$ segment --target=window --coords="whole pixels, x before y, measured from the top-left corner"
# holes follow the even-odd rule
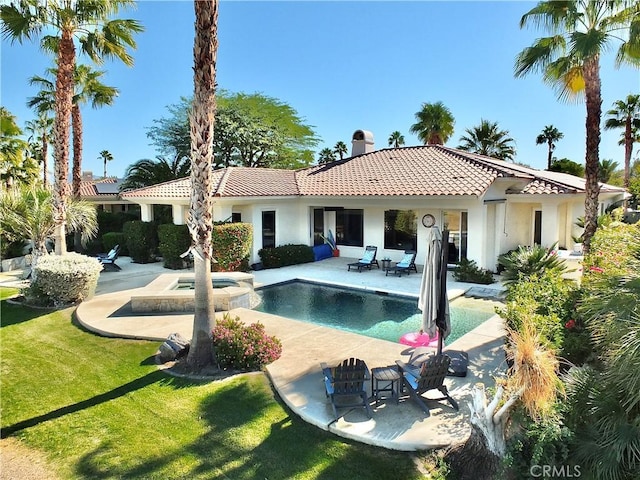
[[[262,211],[262,248],[273,248],[276,246],[275,241],[276,230],[275,211]]]
[[[414,210],[387,210],[384,215],[385,227],[384,236],[384,249],[410,250],[417,250],[417,219]]]
[[[336,243],[340,245],[349,246],[363,246],[363,210],[349,209],[336,211]]]
[[[323,244],[324,242],[323,234],[324,234],[324,208],[314,208],[313,211],[313,242],[314,246]]]
[[[443,219],[444,229],[449,231],[448,260],[448,264],[457,264],[459,260],[467,258],[468,212],[464,211],[443,211]]]
[[[241,213],[237,212],[232,212],[231,219],[232,222],[235,223],[239,223],[242,221],[241,218]]]

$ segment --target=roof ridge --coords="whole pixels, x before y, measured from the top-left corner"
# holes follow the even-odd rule
[[[224,168],[224,173],[223,173],[217,186],[213,190],[213,196],[222,196],[228,180],[231,174],[231,171],[234,167],[229,166]]]

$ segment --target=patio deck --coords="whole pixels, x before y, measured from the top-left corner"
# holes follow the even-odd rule
[[[504,333],[501,319],[494,317],[447,347],[468,352],[470,361],[467,378],[447,378],[447,384],[452,395],[461,405],[458,413],[445,404],[431,402],[432,414],[427,419],[416,403],[403,397],[398,405],[389,401],[380,403],[374,410],[373,419],[367,418],[363,409],[342,410],[343,416],[335,421],[324,391],[320,362],[333,364],[351,356],[363,359],[370,368],[390,365],[410,352],[403,345],[245,309],[236,309],[230,312],[248,323],[259,321],[264,324],[268,333],[282,340],[283,352],[281,358],[267,367],[266,372],[278,394],[292,411],[308,422],[346,438],[391,449],[409,451],[436,448],[465,441],[470,432],[468,401],[473,384],[480,382],[492,387],[494,376],[502,375],[504,368],[503,339]],[[95,298],[81,304],[76,311],[77,320],[90,330],[106,336],[145,339],[161,342],[171,333],[178,332],[189,339],[192,331],[193,314],[134,315],[128,306],[131,295],[140,293],[159,273],[180,273],[162,268],[161,264],[133,265],[126,257],[119,260],[122,271],[102,272]],[[346,264],[354,259],[334,258],[314,263],[254,272],[256,287],[297,278],[335,283],[342,285],[417,296],[421,274],[400,277],[386,276],[380,270],[347,272]],[[449,298],[461,295],[472,287],[481,296],[499,295],[500,286],[479,287],[475,285],[448,282]]]

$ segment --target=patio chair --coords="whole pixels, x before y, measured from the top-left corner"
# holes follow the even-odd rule
[[[349,263],[348,266],[348,271],[350,271],[352,267],[357,268],[358,272],[362,272],[363,268],[371,269],[373,265],[380,268],[378,261],[376,260],[377,248],[376,246],[366,246],[366,248],[362,258],[357,261],[359,262]]]
[[[428,417],[430,415],[428,407],[424,401],[434,401],[447,400],[457,412],[459,409],[458,404],[449,394],[444,381],[448,373],[451,359],[445,355],[436,355],[429,358],[418,368],[400,361],[396,361],[403,378],[403,392],[405,387],[413,399]],[[444,396],[436,398],[426,398],[422,395],[433,389],[439,390]]]
[[[415,260],[417,252],[413,250],[406,250],[404,256],[401,261],[397,263],[394,267],[389,268],[386,273],[387,276],[390,273],[401,276],[405,271],[408,276],[413,269],[417,274],[417,268],[415,264]]]
[[[122,270],[115,262],[119,255],[120,249],[119,245],[116,245],[109,253],[106,257],[100,257],[97,259],[101,262],[105,269]]]
[[[369,371],[366,363],[362,360],[354,358],[344,359],[342,363],[334,367],[330,367],[325,363],[321,364],[325,384],[326,396],[330,398],[335,419],[339,418],[337,411],[338,408],[364,407],[369,418],[373,417],[369,404],[366,389],[366,385],[370,377]]]
[[[118,251],[119,253],[120,248],[119,244],[117,244],[107,253],[101,253],[96,256],[99,259],[106,258],[112,255],[115,255]]]

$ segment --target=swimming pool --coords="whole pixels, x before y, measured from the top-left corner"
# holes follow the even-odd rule
[[[403,334],[417,331],[421,328],[421,313],[417,308],[417,298],[394,295],[355,289],[341,288],[304,281],[296,280],[256,289],[263,301],[254,309],[263,312],[352,332],[379,339],[397,342]],[[452,331],[446,342],[449,344],[493,316],[493,312],[487,309],[481,310],[456,307],[454,302],[450,307]]]

